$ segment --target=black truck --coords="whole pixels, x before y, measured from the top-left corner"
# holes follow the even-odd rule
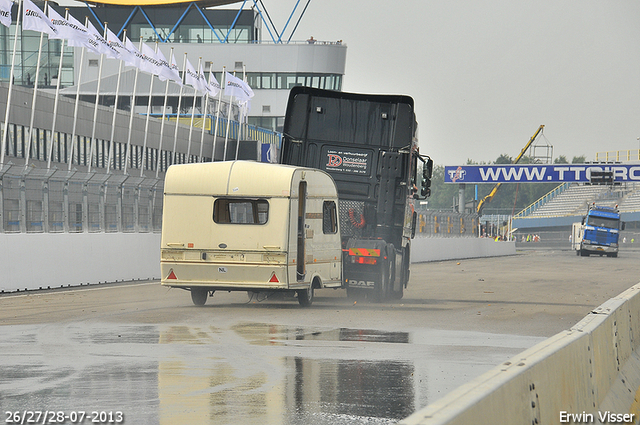
[[[413,202],[430,196],[430,182],[433,164],[431,158],[419,154],[413,99],[409,96],[360,94],[324,90],[305,87],[294,87],[290,93],[285,118],[280,163],[303,166],[325,170],[332,176],[338,189],[343,256],[343,284],[349,297],[365,296],[375,301],[401,298],[409,280],[411,241],[415,234],[417,217]]]

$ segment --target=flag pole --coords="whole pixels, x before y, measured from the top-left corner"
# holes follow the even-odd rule
[[[25,155],[25,168],[28,166],[31,153],[32,139],[33,129],[35,114],[35,108],[37,97],[37,92],[41,57],[42,51],[42,47],[44,36],[44,32],[40,32],[39,49],[37,58],[36,69],[33,92],[32,101],[30,124],[27,139],[27,143]],[[45,10],[50,7],[48,1],[45,1]]]
[[[135,105],[135,94],[137,89],[137,85],[140,68],[136,66],[133,89],[132,94],[132,100],[130,106],[130,116],[128,133],[124,166],[123,173],[125,176],[127,173],[127,169],[129,161],[131,148],[131,141],[133,122],[134,113]],[[140,37],[139,47],[139,51],[142,47],[143,39],[144,38]]]
[[[220,89],[217,107],[216,115],[216,119],[214,132],[212,152],[212,162],[215,161],[215,149],[216,145],[218,128],[220,111],[222,100],[222,91],[223,93],[222,86]],[[226,79],[226,67],[223,66],[222,77],[222,78]]]
[[[209,92],[207,91],[204,96],[203,118],[202,125],[201,137],[200,141],[199,162],[203,162],[203,151],[204,139],[205,127],[209,97]],[[211,80],[211,76],[213,72],[213,65],[211,64],[209,77],[208,83],[210,86]]]
[[[162,149],[164,131],[166,116],[166,111],[168,99],[168,94],[170,79],[167,79],[165,88],[164,103],[163,102],[162,118],[159,137],[159,142],[158,153],[156,163],[156,172],[155,174],[156,180],[159,176],[159,171],[161,163]],[[171,66],[173,59],[173,46],[170,51],[170,57],[169,61]]]
[[[189,163],[190,161],[190,150],[192,142],[191,141],[194,124],[196,103],[198,91],[194,86],[194,94],[193,99],[191,119],[190,123],[188,141],[187,153],[187,157],[186,162]],[[199,75],[200,66],[201,66],[202,57],[199,57],[196,73]]]
[[[80,68],[78,72],[78,78],[75,98],[74,115],[71,140],[71,148],[69,153],[68,162],[68,171],[71,171],[73,156],[75,149],[75,141],[77,121],[78,110],[79,104],[79,96],[81,81],[82,72],[86,47],[83,47],[81,51]],[[85,27],[87,27],[89,19],[87,15],[85,18]]]
[[[64,58],[64,42],[67,41],[63,38],[60,42],[60,62],[58,65],[58,78],[56,82],[56,94],[53,101],[53,120],[51,124],[51,142],[49,145],[49,153],[47,157],[47,169],[51,169],[51,158],[53,155],[53,142],[56,137],[56,119],[58,115],[58,100],[60,97],[60,85],[62,70],[62,58]],[[65,19],[69,20],[69,8],[65,8]],[[58,142],[60,139],[58,136]]]
[[[244,106],[239,105],[238,129],[238,130],[235,159],[237,160],[238,159],[240,140],[241,140],[243,116]],[[243,65],[243,81],[245,81],[246,77],[246,67],[247,66]]]
[[[154,74],[150,74],[150,81],[148,101],[146,117],[145,126],[145,133],[143,141],[142,159],[142,163],[140,169],[140,177],[143,177],[144,174],[145,162],[147,156],[146,154],[148,135],[148,130],[150,117],[152,106],[152,94],[153,90]],[[158,43],[156,40],[155,45],[155,54],[158,50]]]
[[[58,76],[56,84],[56,90],[54,100],[53,121],[52,119],[51,140],[47,160],[47,169],[50,169],[51,165],[51,160],[53,152],[53,148],[55,137],[55,130],[59,97],[60,92],[61,78],[62,69],[64,53],[64,45],[65,39],[61,39],[61,46],[60,59],[58,69]],[[70,9],[66,8],[65,17],[68,21],[69,10]]]
[[[92,166],[93,162],[93,158],[95,142],[95,137],[97,117],[99,101],[99,97],[101,84],[102,72],[104,56],[104,53],[101,53],[100,56],[98,73],[96,93],[96,97],[94,107],[93,123],[91,139],[90,146],[90,152],[89,159],[88,172],[91,173]],[[107,39],[107,27],[108,23],[106,21],[104,24],[104,38]],[[96,167],[98,161],[96,157]]]
[[[177,153],[176,153],[178,133],[180,112],[182,95],[183,95],[183,90],[184,86],[182,85],[180,89],[178,100],[176,115],[176,119],[174,137],[174,141],[172,155],[173,159],[172,164],[176,164],[176,159]],[[186,51],[184,55],[183,68],[183,81],[184,83],[184,78],[186,71],[187,55]]]
[[[117,114],[118,104],[119,90],[121,82],[121,77],[124,60],[120,59],[118,74],[115,93],[115,98],[114,109],[112,119],[111,131],[109,147],[108,163],[107,166],[106,174],[110,174],[111,164],[113,159],[114,143],[115,127]],[[126,28],[123,31],[123,45],[126,38]]]
[[[233,95],[231,95],[229,101],[229,107],[227,117],[227,125],[226,130],[224,147],[223,160],[224,161],[226,160],[227,148],[227,144],[229,136],[229,132],[231,123],[231,116],[233,99]],[[227,83],[226,75],[225,73],[225,92],[228,81]],[[234,72],[234,77],[235,75],[235,70]]]
[[[22,0],[18,0],[18,10],[16,18],[16,26],[13,49],[9,80],[8,94],[7,99],[3,132],[1,145],[0,160],[0,169],[3,168],[5,155],[7,136],[8,132],[10,111],[12,92],[14,81],[13,75],[15,67],[15,60],[17,47],[19,23],[23,4]]]

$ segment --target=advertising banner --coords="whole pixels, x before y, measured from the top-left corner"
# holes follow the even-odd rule
[[[322,150],[321,168],[328,172],[336,172],[359,175],[369,175],[371,166],[371,150],[366,150],[347,147],[334,147],[325,145]]]
[[[590,182],[591,171],[612,172],[614,182],[640,182],[640,164],[572,164],[534,165],[503,165],[496,164],[488,165],[445,166],[445,183],[552,183],[575,182]]]

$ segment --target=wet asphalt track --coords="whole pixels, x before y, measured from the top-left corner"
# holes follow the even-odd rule
[[[400,302],[377,304],[348,300],[343,290],[317,290],[314,305],[309,309],[300,308],[296,300],[274,297],[264,300],[249,300],[246,293],[216,293],[203,308],[193,306],[188,292],[161,287],[157,282],[113,284],[50,291],[0,295],[0,401],[3,423],[11,423],[17,416],[6,412],[65,412],[85,412],[83,423],[118,423],[120,411],[126,424],[323,424],[394,423],[464,383],[549,336],[573,325],[598,305],[640,281],[638,270],[640,251],[621,252],[620,258],[580,257],[569,251],[526,251],[510,257],[414,264],[409,288]]]

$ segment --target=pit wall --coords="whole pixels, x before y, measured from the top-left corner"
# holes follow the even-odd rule
[[[0,270],[2,274],[0,281],[0,293],[27,290],[53,288],[129,280],[160,279],[160,233],[0,233]],[[437,261],[455,259],[509,255],[515,254],[515,242],[496,242],[491,239],[481,238],[417,238],[412,241],[412,262]]]
[[[459,259],[489,257],[515,255],[516,251],[514,241],[503,241],[497,242],[490,238],[447,238],[429,237],[423,238],[417,237],[411,241],[411,263],[450,260]]]
[[[28,233],[26,234],[0,234],[0,292],[10,292],[27,289],[54,288],[125,280],[158,279],[160,274],[160,233],[154,233]]]
[[[609,423],[599,417],[609,412],[616,415],[610,423],[624,423],[625,418],[637,424],[640,417],[640,323],[640,283],[600,306],[569,330],[560,333],[525,351],[461,387],[402,421],[403,425],[468,424],[508,424]],[[582,419],[570,420],[569,414],[583,414]]]

